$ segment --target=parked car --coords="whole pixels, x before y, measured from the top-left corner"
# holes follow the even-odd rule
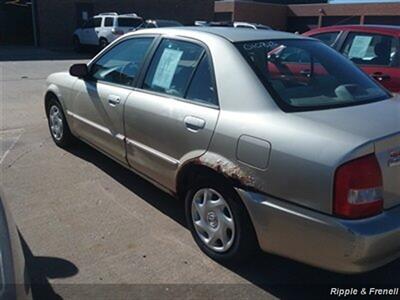
[[[200,21],[196,21],[194,26],[211,27],[225,27],[246,28],[253,29],[270,30],[274,30],[269,26],[265,25],[256,23],[242,22],[234,22],[226,21],[218,22],[212,21],[214,22]]]
[[[304,35],[319,39],[340,52],[351,60],[388,89],[393,92],[400,93],[400,26],[361,25],[344,25],[340,26],[323,27],[306,32]]]
[[[4,197],[0,190],[0,300],[9,300],[32,299],[29,277],[27,273],[27,270],[21,244],[16,226],[6,204]]]
[[[136,14],[127,14],[119,15],[116,13],[113,12],[109,13],[102,13],[91,18],[83,24],[82,28],[77,28],[73,35],[73,46],[76,51],[80,51],[83,46],[94,46],[103,48],[116,39],[126,33],[134,30],[143,23],[143,19]]]
[[[136,172],[170,194],[185,200],[188,227],[199,247],[212,258],[224,262],[240,260],[250,256],[260,246],[262,250],[284,256],[316,266],[340,272],[360,272],[376,268],[400,256],[400,99],[394,97],[343,56],[320,41],[297,35],[275,31],[211,27],[184,27],[179,28],[149,29],[128,34],[112,44],[87,64],[74,64],[68,72],[49,75],[44,104],[53,141],[60,147],[71,147],[76,137],[98,149],[124,166]]]
[[[140,28],[154,28],[173,27],[179,27],[184,26],[183,24],[177,21],[173,20],[166,20],[154,19],[150,20],[147,20],[141,24]]]

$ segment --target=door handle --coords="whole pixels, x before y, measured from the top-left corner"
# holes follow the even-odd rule
[[[188,130],[194,132],[196,132],[204,128],[206,123],[205,120],[197,117],[191,116],[186,116],[184,120],[185,125]]]
[[[114,107],[120,103],[120,97],[118,96],[113,95],[109,95],[108,97],[108,101],[109,105]]]
[[[381,72],[375,72],[377,73],[373,73],[371,76],[378,81],[390,80],[388,79],[392,78],[387,74],[385,74]]]

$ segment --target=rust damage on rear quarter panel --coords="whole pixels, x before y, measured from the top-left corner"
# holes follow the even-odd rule
[[[203,165],[211,168],[217,172],[228,178],[232,180],[238,185],[244,187],[250,188],[254,190],[256,189],[254,177],[249,174],[246,174],[238,165],[231,161],[214,154],[208,154],[195,159],[195,164]]]

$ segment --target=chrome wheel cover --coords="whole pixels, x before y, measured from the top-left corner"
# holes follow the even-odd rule
[[[205,245],[216,252],[225,252],[229,250],[233,244],[235,237],[235,225],[232,212],[226,200],[216,191],[210,188],[203,188],[196,192],[192,199],[191,212],[193,225],[198,236]]]
[[[63,121],[62,114],[60,110],[56,105],[52,105],[49,111],[49,116],[50,130],[52,135],[57,141],[61,140],[63,136],[64,126]]]

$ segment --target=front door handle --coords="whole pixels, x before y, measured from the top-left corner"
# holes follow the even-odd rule
[[[120,97],[118,96],[113,95],[109,95],[108,97],[108,101],[109,105],[114,107],[120,103]]]
[[[204,128],[206,123],[205,120],[197,117],[191,116],[186,116],[184,120],[185,125],[188,130],[194,132],[196,132]]]
[[[371,76],[378,81],[390,80],[388,79],[392,78],[387,74],[385,74],[381,72],[376,72],[371,75]]]

